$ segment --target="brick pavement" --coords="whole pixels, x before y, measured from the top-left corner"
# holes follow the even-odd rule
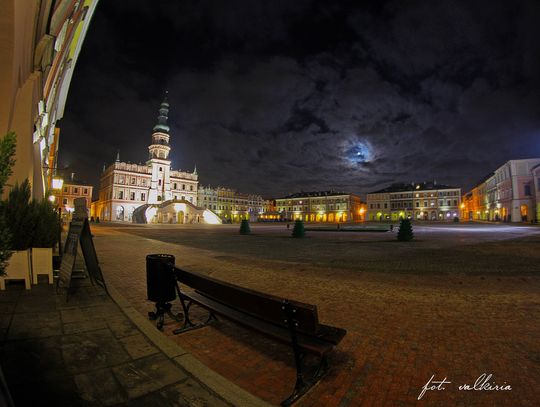
[[[327,377],[298,403],[302,406],[369,406],[373,405],[434,406],[460,405],[467,406],[534,406],[540,398],[540,318],[540,278],[533,273],[514,275],[466,273],[469,258],[463,258],[454,273],[378,273],[362,271],[361,253],[357,269],[317,264],[309,258],[305,263],[254,258],[174,244],[132,235],[103,226],[94,229],[96,246],[106,279],[121,291],[144,316],[153,306],[146,301],[145,255],[151,253],[169,253],[175,255],[179,266],[248,287],[318,305],[321,322],[347,328],[348,334],[330,358],[331,369]],[[227,322],[174,337],[175,341],[215,371],[254,394],[273,403],[281,401],[292,389],[294,374],[291,352],[286,347]],[[513,390],[507,392],[457,391],[458,384],[472,384],[484,372],[492,374],[495,384],[509,383]],[[418,402],[419,391],[433,373],[439,379],[446,377],[453,382],[445,391],[430,391]],[[506,241],[503,246],[510,251],[519,248]],[[165,325],[165,333],[170,335],[175,323]],[[476,248],[469,249],[472,257]],[[492,250],[482,246],[478,250]]]

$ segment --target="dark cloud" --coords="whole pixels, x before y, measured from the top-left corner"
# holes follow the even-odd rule
[[[300,190],[333,188],[363,193],[392,182],[408,182],[435,179],[467,188],[506,160],[540,155],[540,30],[540,3],[533,1],[380,1],[371,3],[347,1],[172,1],[156,2],[136,0],[128,7],[121,2],[100,2],[77,67],[62,128],[60,158],[96,184],[103,162],[111,163],[119,148],[123,161],[144,162],[152,128],[164,88],[169,89],[173,167],[191,170],[197,164],[202,184],[223,185],[272,197]]]

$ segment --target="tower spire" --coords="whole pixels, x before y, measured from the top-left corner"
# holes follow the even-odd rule
[[[120,162],[120,159],[119,150],[117,150],[116,162]]]
[[[159,132],[163,133],[168,134],[170,129],[167,123],[168,117],[169,108],[168,97],[168,91],[165,91],[165,95],[163,101],[160,106],[159,113],[157,120],[158,120],[156,124],[153,128],[153,132]]]

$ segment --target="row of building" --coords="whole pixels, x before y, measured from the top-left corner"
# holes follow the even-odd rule
[[[196,167],[192,172],[171,169],[168,118],[169,106],[166,97],[160,107],[157,123],[154,127],[148,151],[148,159],[145,165],[121,162],[118,154],[115,162],[103,169],[100,180],[99,199],[90,204],[92,217],[107,221],[119,221],[143,223],[229,223],[247,219],[254,221],[292,221],[298,219],[308,222],[334,223],[372,221],[397,221],[403,218],[429,221],[478,220],[505,221],[531,221],[539,218],[540,159],[512,160],[505,164],[463,196],[460,188],[433,182],[397,184],[367,194],[367,202],[362,202],[360,196],[346,192],[328,191],[300,192],[273,200],[266,200],[260,195],[243,193],[224,187],[200,186]],[[58,197],[58,202],[69,215],[75,198],[85,196],[89,202],[93,187],[66,183]]]
[[[533,159],[510,160],[490,174],[479,183],[469,192],[463,196],[463,218],[468,220],[483,221],[527,222],[540,220],[540,158]]]

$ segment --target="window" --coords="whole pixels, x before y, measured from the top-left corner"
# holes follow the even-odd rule
[[[118,199],[123,199],[123,191],[118,191]]]
[[[385,210],[386,209],[387,209],[388,206],[386,202],[384,205]]]
[[[63,190],[64,193],[67,193],[68,191],[68,187],[64,187]]]
[[[185,184],[182,184],[182,190],[185,190]]]
[[[457,206],[457,200],[454,200],[453,203],[454,206]]]
[[[135,192],[131,192],[130,195],[130,200],[135,200]]]
[[[157,196],[157,201],[161,201],[162,199],[162,197],[161,196]]]
[[[447,206],[450,206],[451,203],[449,199],[447,202]]]
[[[84,188],[83,191],[84,195],[88,195],[88,188]]]
[[[146,186],[146,181],[144,178],[141,182],[142,187],[143,186]]]
[[[177,189],[177,183],[174,183],[173,186],[174,189]]]
[[[419,207],[419,202],[417,201],[416,203],[416,207]]]
[[[163,171],[162,167],[159,167],[159,171],[162,172]]]
[[[181,200],[185,200],[185,196],[181,196]]]
[[[162,185],[162,181],[160,178],[158,181],[158,185],[161,186]]]
[[[131,184],[134,185],[136,184],[136,179],[137,178],[133,177],[131,179]]]
[[[141,201],[145,201],[146,199],[145,193],[141,193]]]
[[[63,205],[67,205],[68,203],[68,199],[67,198],[63,198]]]
[[[193,185],[190,185],[190,191],[193,191]]]
[[[529,184],[525,184],[524,187],[524,192],[525,196],[531,196],[531,185]]]
[[[79,193],[79,189],[80,188],[76,187],[74,189],[74,194],[78,194]]]

